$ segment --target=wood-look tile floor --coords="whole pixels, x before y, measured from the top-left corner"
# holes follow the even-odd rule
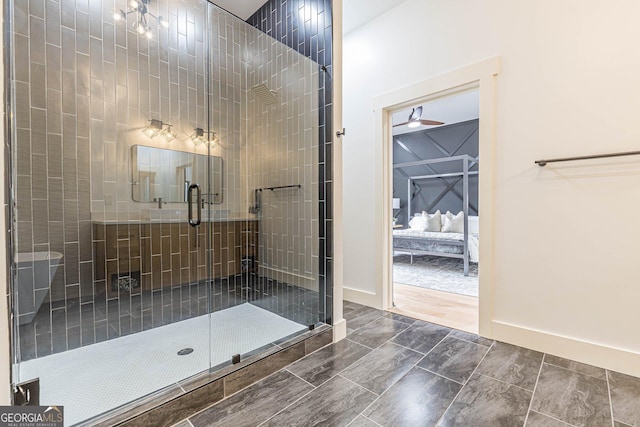
[[[389,310],[395,313],[460,330],[477,334],[479,329],[479,311],[478,298],[469,296],[395,283],[394,288],[394,299],[395,307]]]
[[[345,301],[344,315],[349,331],[347,339],[319,350],[178,424],[182,427],[221,426],[337,426],[363,427],[388,426],[540,427],[569,426],[619,427],[640,426],[640,379],[515,346],[482,338],[476,335]]]

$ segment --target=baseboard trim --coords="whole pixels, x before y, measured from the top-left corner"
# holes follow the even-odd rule
[[[347,327],[346,320],[344,319],[340,319],[340,320],[336,322],[332,325],[333,327],[333,341],[334,343],[346,338],[347,332]]]
[[[385,309],[386,307],[379,307],[380,300],[378,296],[374,293],[351,288],[345,286],[343,289],[343,299],[352,302],[372,307],[379,309]]]
[[[640,377],[640,354],[632,351],[607,346],[560,335],[494,320],[492,330],[494,339],[527,348],[577,361],[630,375]]]

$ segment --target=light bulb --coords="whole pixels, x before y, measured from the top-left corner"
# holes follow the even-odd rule
[[[156,136],[158,132],[158,130],[148,126],[143,129],[142,133],[149,138],[152,138]]]
[[[211,132],[210,138],[211,138],[207,143],[208,146],[212,147],[218,142],[218,138],[216,133],[215,132]]]
[[[166,142],[170,142],[174,140],[176,137],[177,136],[175,132],[172,130],[170,125],[168,125],[168,128],[163,130],[161,133],[161,137],[162,135],[166,141]]]
[[[169,22],[161,16],[159,16],[158,19],[159,24],[165,28],[168,28],[169,26]]]
[[[129,3],[132,8],[136,9],[140,6],[139,5],[138,1],[134,0],[131,0],[130,3]]]
[[[194,132],[191,136],[191,139],[194,145],[198,146],[204,143],[206,139],[204,136],[204,130],[201,128],[196,128],[195,127]]]
[[[415,128],[420,126],[421,125],[420,121],[411,121],[406,125],[410,128]]]
[[[120,12],[121,11],[114,11],[113,15],[113,19],[116,21],[118,21],[122,20],[122,16]]]
[[[140,24],[138,24],[137,27],[137,31],[139,35],[144,35],[146,33],[146,29],[144,25]]]
[[[147,39],[151,40],[153,37],[153,33],[149,30],[147,30],[145,34],[147,38]]]
[[[148,124],[144,129],[143,127],[142,133],[148,137],[148,138],[152,138],[162,131],[163,126],[163,122],[159,120],[153,119],[151,119]]]

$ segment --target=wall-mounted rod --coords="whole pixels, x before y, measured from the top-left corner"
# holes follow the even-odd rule
[[[629,152],[624,152],[604,154],[570,157],[562,158],[548,159],[536,160],[534,163],[542,167],[548,163],[559,162],[582,160],[594,159],[603,158],[617,157],[637,155],[640,155],[640,151],[633,151]]]
[[[302,186],[301,184],[297,184],[295,185],[280,186],[272,187],[268,187],[257,189],[254,191],[270,190],[272,191],[280,189],[293,188],[301,188]]]

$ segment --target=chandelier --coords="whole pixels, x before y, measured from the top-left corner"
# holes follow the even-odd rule
[[[121,9],[115,11],[113,17],[115,21],[127,21],[128,16],[131,14],[135,14],[136,21],[133,24],[134,31],[135,29],[139,35],[143,35],[150,39],[152,39],[154,35],[150,26],[148,16],[157,22],[158,27],[169,28],[169,21],[161,16],[157,16],[149,12],[147,5],[152,1],[150,0],[129,0],[128,3],[127,10],[125,11]]]

